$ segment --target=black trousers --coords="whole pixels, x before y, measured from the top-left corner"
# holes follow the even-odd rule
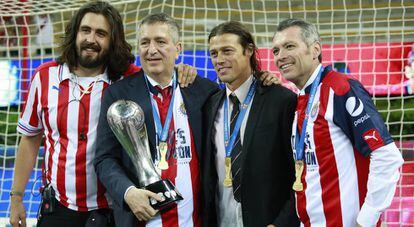
[[[38,219],[37,227],[79,227],[83,226],[90,227],[115,227],[112,210],[108,209],[101,209],[85,212],[75,211],[68,208],[64,206],[59,202],[55,200],[56,207],[54,212],[50,214],[44,214],[43,210],[41,210]]]

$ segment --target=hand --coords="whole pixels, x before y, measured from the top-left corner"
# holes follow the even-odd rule
[[[272,224],[268,224],[270,225],[267,225],[267,227],[274,227],[276,226]]]
[[[357,223],[357,227],[363,227],[361,225]]]
[[[265,86],[269,86],[273,84],[277,85],[282,83],[281,82],[280,79],[274,74],[268,71],[261,71],[259,74],[259,78],[263,85]]]
[[[195,67],[181,63],[177,66],[178,76],[178,78],[177,78],[181,88],[185,88],[186,87],[193,83],[197,75],[197,71]]]
[[[22,197],[18,196],[11,196],[11,201],[10,206],[11,211],[10,212],[10,216],[9,221],[12,227],[26,227],[26,213],[25,208],[23,204]]]
[[[161,201],[161,197],[158,195],[150,191],[136,188],[135,187],[130,189],[127,193],[125,197],[125,202],[127,203],[131,210],[138,219],[140,221],[148,221],[154,217],[158,211],[159,210],[155,210],[151,207],[149,202],[150,198],[152,198],[158,201]]]
[[[405,75],[408,79],[414,79],[414,61],[412,62],[410,63],[412,64],[410,64],[406,66],[405,67],[405,71],[404,69]]]
[[[407,89],[409,94],[412,94],[414,90],[414,61],[409,65],[405,66],[405,75],[408,79],[409,80],[408,83],[408,87],[409,85],[411,89]]]

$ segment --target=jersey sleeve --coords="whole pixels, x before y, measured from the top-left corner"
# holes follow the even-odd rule
[[[41,121],[41,111],[42,109],[39,102],[41,89],[40,88],[40,72],[36,72],[32,79],[26,101],[23,107],[19,120],[18,119],[17,131],[22,134],[28,136],[33,136],[38,134],[42,132],[43,128]]]
[[[333,117],[334,123],[338,125],[344,132],[358,151],[365,156],[367,156],[373,151],[381,147],[393,142],[391,137],[381,116],[377,110],[369,94],[358,80],[348,79],[345,86],[349,87],[344,93],[334,95],[334,110]]]

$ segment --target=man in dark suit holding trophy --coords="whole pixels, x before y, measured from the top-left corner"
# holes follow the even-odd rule
[[[204,78],[197,77],[192,85],[183,89],[177,86],[176,73],[174,69],[175,61],[178,57],[182,47],[179,41],[179,29],[177,23],[167,15],[162,13],[149,15],[141,21],[138,31],[138,51],[143,70],[109,87],[104,95],[98,129],[96,158],[94,163],[97,174],[114,201],[114,213],[116,226],[135,226],[143,224],[147,226],[175,226],[188,225],[199,226],[201,221],[199,207],[199,194],[200,186],[199,161],[201,149],[201,114],[202,106],[210,96],[218,90],[218,85]],[[142,108],[147,132],[150,157],[149,163],[153,164],[161,179],[168,179],[182,196],[182,200],[165,209],[157,210],[151,206],[152,202],[165,200],[161,195],[142,188],[141,182],[131,159],[111,129],[107,119],[107,111],[113,103],[121,99],[135,102]],[[147,171],[143,167],[141,171]]]

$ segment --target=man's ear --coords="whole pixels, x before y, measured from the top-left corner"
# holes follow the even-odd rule
[[[182,50],[182,43],[181,42],[177,42],[175,46],[177,51],[176,59],[178,59],[179,56]]]
[[[316,41],[313,45],[312,49],[313,59],[318,59],[318,58],[321,53],[322,48],[320,42],[318,41]]]
[[[250,58],[253,54],[254,48],[253,44],[250,44],[245,48],[244,53],[246,55]]]

